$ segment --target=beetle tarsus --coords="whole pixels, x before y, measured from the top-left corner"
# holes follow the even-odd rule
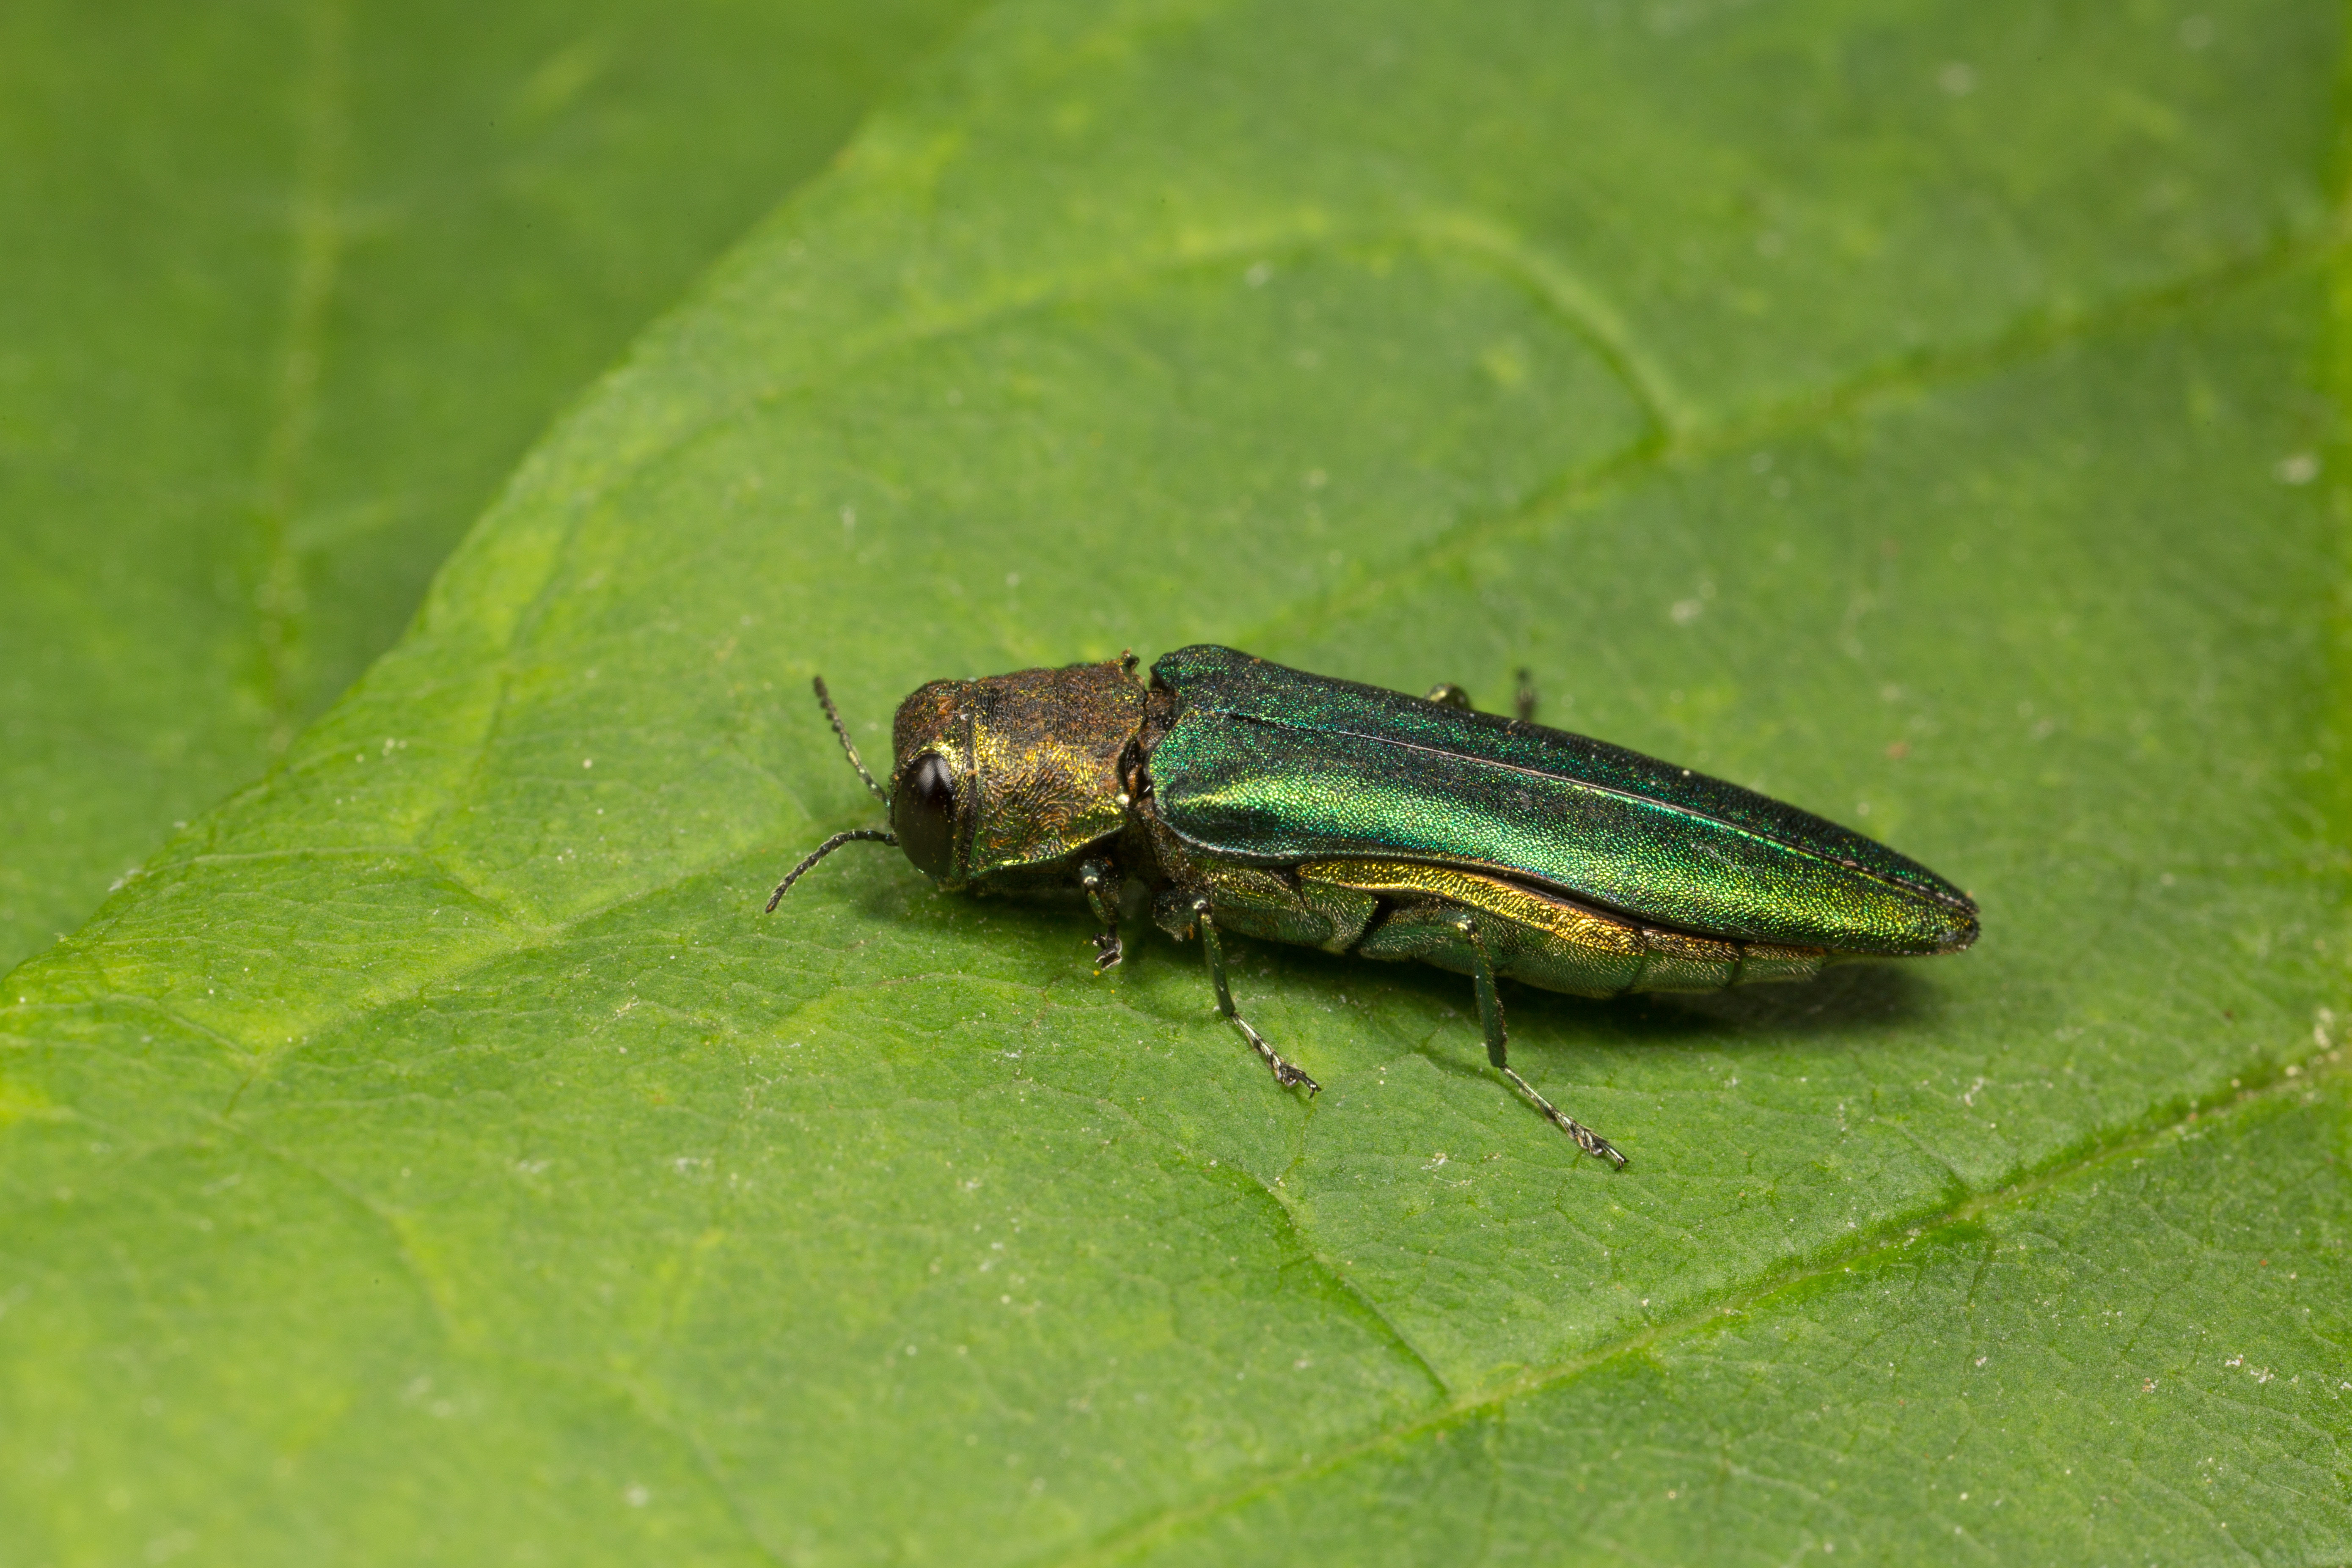
[[[1319,1093],[1320,1085],[1303,1070],[1279,1055],[1249,1024],[1236,1014],[1229,1013],[1227,1017],[1243,1037],[1264,1058],[1279,1087],[1286,1088],[1302,1087],[1311,1095]]]
[[[1279,1086],[1286,1088],[1303,1087],[1312,1095],[1319,1092],[1319,1084],[1299,1068],[1284,1058],[1239,1014],[1233,1001],[1224,969],[1221,944],[1208,899],[1196,899],[1192,906],[1203,950],[1204,958],[1220,1013],[1266,1063]]]
[[[1570,1137],[1586,1152],[1609,1161],[1618,1169],[1623,1170],[1629,1163],[1626,1157],[1609,1142],[1558,1109],[1512,1068],[1505,1067],[1501,1070],[1547,1119]]]
[[[1610,1161],[1616,1169],[1623,1170],[1630,1162],[1611,1142],[1560,1110],[1508,1065],[1507,1026],[1491,957],[1475,918],[1465,912],[1458,912],[1453,922],[1465,937],[1473,951],[1475,984],[1482,1029],[1492,1066],[1508,1079],[1545,1118],[1571,1138],[1584,1152]]]
[[[1118,928],[1114,924],[1097,932],[1093,939],[1096,950],[1096,961],[1095,973],[1098,975],[1120,964],[1123,961],[1123,943]]]

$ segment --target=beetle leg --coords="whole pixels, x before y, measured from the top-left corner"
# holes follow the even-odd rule
[[[1585,1152],[1611,1162],[1619,1169],[1624,1169],[1628,1159],[1606,1140],[1562,1112],[1507,1064],[1507,1029],[1492,961],[1475,919],[1466,911],[1458,911],[1453,921],[1466,938],[1474,954],[1474,981],[1482,1028],[1491,1065],[1509,1079],[1545,1117],[1570,1137]]]
[[[1310,1095],[1319,1091],[1319,1085],[1302,1070],[1284,1058],[1240,1016],[1233,1001],[1226,978],[1221,942],[1212,914],[1212,904],[1206,898],[1199,898],[1192,905],[1198,924],[1205,962],[1220,1012],[1265,1061],[1281,1087],[1306,1087]]]
[[[1522,723],[1533,723],[1538,698],[1530,669],[1521,668],[1517,671],[1514,696],[1515,717]],[[1466,690],[1460,684],[1444,682],[1432,687],[1424,695],[1424,700],[1465,710],[1474,710],[1474,705]]]
[[[1424,700],[1465,710],[1472,710],[1473,705],[1466,689],[1453,682],[1442,682],[1431,688],[1425,694]]]
[[[1122,888],[1119,874],[1108,860],[1097,858],[1087,860],[1078,868],[1078,879],[1092,910],[1103,926],[1094,938],[1097,952],[1096,973],[1100,974],[1122,963],[1123,948],[1118,921]]]

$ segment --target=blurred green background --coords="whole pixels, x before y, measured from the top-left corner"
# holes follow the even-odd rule
[[[969,0],[550,5],[276,4],[84,5],[28,0],[0,12],[0,504],[9,556],[0,606],[0,970],[68,932],[173,829],[272,766],[292,736],[399,634],[431,574],[537,434],[747,226],[834,155],[865,112],[964,20]]]

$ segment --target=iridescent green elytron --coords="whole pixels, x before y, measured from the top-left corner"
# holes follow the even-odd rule
[[[1591,997],[1811,978],[1833,959],[1957,952],[1979,933],[1974,902],[1935,873],[1869,838],[1754,792],[1585,737],[1534,725],[1529,697],[1517,720],[1473,711],[1455,687],[1423,698],[1305,673],[1206,644],[1165,655],[1139,684],[1131,659],[924,685],[898,708],[889,789],[867,774],[819,680],[816,690],[854,766],[889,810],[892,827],[837,834],[788,873],[767,907],[827,853],[856,839],[894,843],[946,889],[1082,894],[1099,923],[1099,968],[1119,963],[1121,911],[1148,900],[1155,921],[1181,941],[1199,937],[1219,1008],[1286,1087],[1318,1088],[1240,1016],[1226,980],[1220,933],[1233,932],[1384,961],[1418,960],[1472,976],[1490,1063],[1582,1148],[1623,1167],[1623,1154],[1549,1101],[1508,1066],[1498,978]]]

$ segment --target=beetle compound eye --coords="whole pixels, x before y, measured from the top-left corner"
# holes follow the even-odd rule
[[[945,759],[934,752],[922,756],[901,780],[892,803],[892,824],[901,847],[916,868],[935,878],[946,878],[952,868],[956,822],[956,803],[953,775]]]

